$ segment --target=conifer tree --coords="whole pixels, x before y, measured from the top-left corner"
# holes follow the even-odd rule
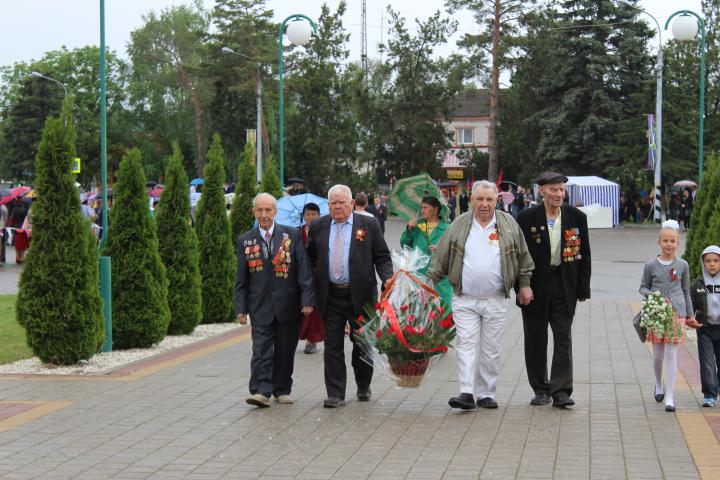
[[[243,233],[251,228],[254,223],[254,216],[252,212],[252,200],[256,193],[256,172],[253,163],[253,150],[252,145],[248,142],[243,150],[241,160],[238,166],[237,179],[230,218],[232,230],[232,239],[233,245],[237,242],[237,238]]]
[[[160,256],[165,267],[168,281],[168,301],[170,312],[169,334],[190,334],[200,322],[202,318],[201,287],[201,280],[199,268],[199,251],[197,235],[188,222],[190,209],[188,177],[183,167],[182,153],[176,141],[172,143],[173,154],[165,174],[165,185],[158,208],[158,213],[156,217]]]
[[[226,202],[223,190],[225,176],[224,167],[224,154],[219,133],[215,134],[207,155],[207,163],[204,173],[204,189],[198,207],[198,221],[197,229],[200,246],[200,268],[202,279],[202,322],[208,324],[234,321],[234,278],[236,270],[236,257],[231,239],[230,223],[226,213]]]
[[[283,194],[282,187],[280,183],[278,172],[278,168],[272,156],[268,156],[263,170],[263,174],[259,190],[261,192],[272,194],[277,199],[282,198]]]
[[[707,160],[702,182],[698,189],[693,206],[692,220],[694,220],[686,238],[686,247],[683,257],[691,267],[691,275],[694,277],[701,274],[702,270],[699,258],[703,249],[712,242],[714,237],[716,242],[720,231],[720,217],[716,213],[720,204],[720,167],[717,156],[711,155]]]
[[[99,283],[97,243],[91,232],[90,224],[81,214],[79,193],[74,184],[74,176],[71,172],[71,160],[75,155],[75,130],[71,119],[70,102],[66,101],[59,119],[51,116],[46,120],[35,163],[37,197],[31,208],[33,248],[29,251],[24,269],[21,275],[16,310],[17,322],[26,328],[28,346],[44,363],[73,364],[98,352],[104,337],[102,326],[102,301],[99,291]]]
[[[111,227],[108,234],[105,254],[112,258],[112,293],[113,343],[116,348],[124,349],[149,347],[163,339],[167,332],[170,319],[168,303],[168,287],[165,269],[158,251],[158,241],[154,222],[150,216],[145,174],[142,169],[140,151],[136,148],[128,151],[121,162],[114,187],[114,203],[110,213]]]

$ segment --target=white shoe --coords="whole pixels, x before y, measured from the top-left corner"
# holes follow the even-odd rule
[[[258,393],[250,395],[246,399],[246,403],[262,408],[270,407],[270,398]]]
[[[276,401],[280,404],[294,404],[294,399],[288,394],[284,395],[280,395],[275,397]]]

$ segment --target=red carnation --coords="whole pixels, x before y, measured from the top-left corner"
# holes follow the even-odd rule
[[[376,332],[376,336],[378,339],[382,337],[383,334],[382,329],[378,329]]]
[[[409,309],[409,305],[407,304],[403,305],[400,308],[401,311],[405,311]]]
[[[436,320],[437,318],[437,314],[434,312],[430,312],[429,315],[429,319],[432,320]]]
[[[357,330],[357,334],[362,334],[363,332],[363,327],[361,327]]]
[[[448,317],[440,322],[440,327],[444,329],[445,329],[449,328],[453,326],[453,322],[451,317],[449,315]]]
[[[446,346],[442,346],[440,350],[444,353],[447,353],[448,351],[448,347]]]
[[[438,314],[442,314],[444,311],[444,309],[440,306],[437,307]]]
[[[412,325],[406,325],[403,329],[406,333],[411,334],[417,334],[417,330],[416,328],[411,326]]]
[[[363,322],[363,315],[360,315],[359,317],[358,315],[357,322],[360,324],[364,323]]]
[[[381,304],[380,303],[376,303],[374,306],[375,311],[376,310],[379,310],[381,308]]]
[[[416,319],[416,316],[414,315],[409,315],[407,318],[407,322],[410,323],[414,323]]]

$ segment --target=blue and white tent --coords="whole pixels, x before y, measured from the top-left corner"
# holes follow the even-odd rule
[[[566,189],[569,194],[569,205],[581,205],[586,207],[597,204],[612,210],[612,227],[618,226],[620,222],[619,215],[619,208],[620,186],[616,183],[610,181],[596,176],[569,176],[566,185]]]

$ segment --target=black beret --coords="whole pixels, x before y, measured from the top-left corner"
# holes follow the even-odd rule
[[[541,186],[546,184],[563,183],[568,183],[568,177],[555,172],[546,172],[537,177],[536,183]]]

